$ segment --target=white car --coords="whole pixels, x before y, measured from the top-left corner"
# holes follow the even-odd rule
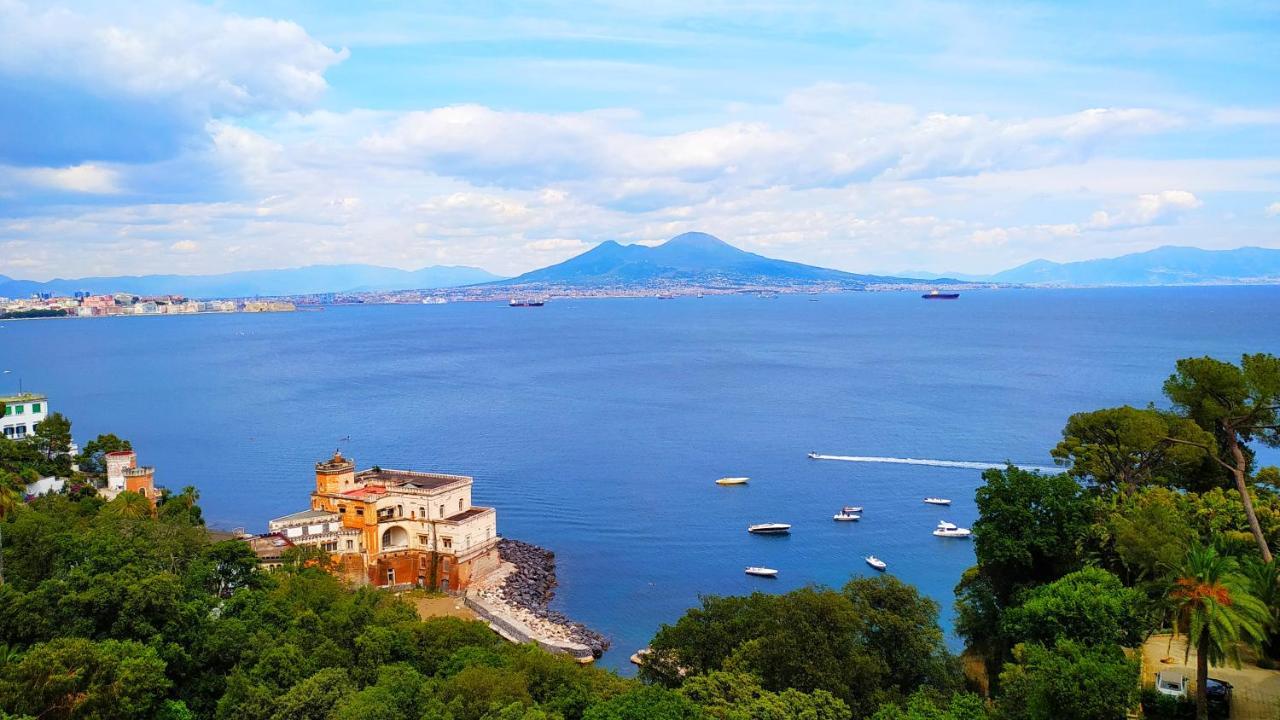
[[[1188,677],[1179,671],[1171,670],[1156,672],[1155,679],[1155,688],[1158,693],[1179,698],[1185,698],[1188,694]]]

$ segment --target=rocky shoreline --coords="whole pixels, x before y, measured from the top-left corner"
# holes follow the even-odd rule
[[[589,647],[593,656],[599,658],[610,645],[607,637],[547,607],[553,597],[556,584],[554,552],[531,544],[504,538],[499,541],[498,549],[504,568],[475,592],[482,597],[511,608],[519,619],[553,639],[566,640]]]

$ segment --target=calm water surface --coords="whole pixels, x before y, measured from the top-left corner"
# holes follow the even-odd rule
[[[971,543],[930,536],[938,519],[971,524],[979,471],[936,467],[809,461],[806,452],[1051,465],[1048,452],[1070,412],[1157,399],[1177,357],[1206,354],[1235,359],[1245,351],[1280,352],[1280,287],[968,292],[957,302],[925,302],[908,293],[759,298],[557,301],[533,310],[490,304],[344,307],[314,313],[0,322],[0,368],[14,370],[2,382],[49,393],[51,407],[71,416],[80,442],[103,431],[129,436],[162,485],[197,485],[210,524],[263,530],[269,518],[307,507],[314,463],[339,445],[360,464],[473,474],[477,502],[498,507],[500,532],[554,549],[559,563],[558,608],[611,636],[616,644],[604,662],[615,667],[704,593],[782,591],[809,583],[837,584],[870,571],[861,558],[874,552],[898,575],[938,600],[949,627],[953,585],[973,559]],[[771,521],[793,523],[794,535],[781,538],[748,536],[747,524]],[[867,506],[859,523],[834,523],[831,515],[844,503]],[[775,582],[746,577],[741,570],[754,563],[781,569]],[[724,475],[749,475],[747,487],[721,488],[712,482]],[[949,510],[922,505],[926,494],[955,498]]]

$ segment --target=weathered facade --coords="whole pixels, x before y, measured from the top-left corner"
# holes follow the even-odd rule
[[[316,482],[310,509],[270,521],[270,529],[297,545],[317,547],[329,553],[341,574],[351,582],[381,586],[413,585],[447,591],[465,589],[471,582],[498,567],[496,510],[471,505],[472,477],[375,468],[357,472],[353,461],[337,453],[331,458],[316,465]]]

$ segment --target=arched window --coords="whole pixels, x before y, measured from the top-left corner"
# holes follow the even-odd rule
[[[401,527],[395,526],[387,529],[382,535],[382,550],[384,550],[407,547],[409,543],[409,537],[407,531]]]

